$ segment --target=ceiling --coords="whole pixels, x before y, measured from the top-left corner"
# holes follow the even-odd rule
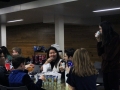
[[[120,7],[120,0],[78,0],[76,1],[63,3],[51,5],[46,6],[42,6],[37,8],[30,9],[18,11],[6,14],[7,20],[7,21],[11,20],[20,19],[24,19],[24,21],[23,22],[19,22],[8,24],[7,24],[8,26],[15,25],[27,24],[34,23],[42,22],[45,23],[54,23],[55,19],[54,21],[56,15],[60,15],[64,16],[64,21],[65,23],[78,24],[98,24],[100,21],[100,17],[105,15],[109,15],[120,14],[120,10],[113,11],[101,12],[97,13],[91,12],[95,10],[104,9]],[[25,1],[35,1],[33,0],[24,0]],[[17,1],[15,0],[10,0],[13,1]],[[41,0],[40,0],[41,2],[43,1]],[[1,1],[0,4],[1,6]],[[22,2],[23,0],[21,0]]]
[[[35,0],[0,0],[0,9],[3,8],[15,5],[17,5],[29,2],[33,1],[37,1]]]

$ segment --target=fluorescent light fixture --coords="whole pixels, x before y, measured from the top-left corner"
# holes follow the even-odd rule
[[[96,84],[96,86],[99,86],[101,84]]]
[[[120,7],[116,8],[112,8],[108,9],[96,10],[92,12],[102,12],[107,11],[118,10],[120,9]]]
[[[19,19],[17,20],[7,21],[7,23],[19,22],[24,20],[23,19]]]

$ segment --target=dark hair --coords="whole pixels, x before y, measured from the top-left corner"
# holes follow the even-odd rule
[[[57,65],[60,59],[61,59],[59,55],[58,50],[54,47],[50,47],[47,51],[47,60],[49,58],[49,54],[50,50],[54,50],[57,54],[57,57],[55,61],[55,67],[57,67]]]
[[[104,21],[100,23],[100,25],[102,28],[102,43],[103,47],[104,45],[108,45],[113,37],[117,35],[118,35],[113,29],[111,23],[107,21]]]
[[[9,56],[10,54],[8,50],[5,46],[1,46],[0,48],[1,48],[5,56],[6,58],[8,54]]]
[[[12,64],[15,69],[19,67],[21,63],[25,63],[25,58],[24,58],[20,56],[13,56],[12,60]]]
[[[72,48],[70,49],[65,50],[65,52],[69,59],[70,55],[72,58],[75,51],[76,50]]]
[[[2,50],[0,50],[0,55],[3,53],[4,54]]]

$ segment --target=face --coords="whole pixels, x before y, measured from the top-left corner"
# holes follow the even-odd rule
[[[67,62],[68,58],[68,57],[66,53],[64,54],[64,58]]]
[[[102,33],[102,27],[100,25],[99,28],[100,33]]]
[[[24,70],[25,68],[25,63],[21,63],[21,69]]]
[[[0,55],[0,65],[3,66],[5,65],[5,57],[3,53]]]
[[[17,53],[14,49],[12,55],[18,55],[18,51]]]
[[[57,56],[57,54],[54,50],[50,50],[49,53],[49,57],[53,59],[54,60],[56,60]]]

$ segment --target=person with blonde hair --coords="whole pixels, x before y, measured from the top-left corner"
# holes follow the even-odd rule
[[[85,48],[80,48],[82,49],[77,49],[74,54],[73,57],[73,65],[74,65],[70,70],[68,77],[67,82],[69,86],[69,89],[72,90],[97,90],[96,87],[96,81],[98,72],[97,71],[94,66],[90,60],[90,58],[88,52]]]

